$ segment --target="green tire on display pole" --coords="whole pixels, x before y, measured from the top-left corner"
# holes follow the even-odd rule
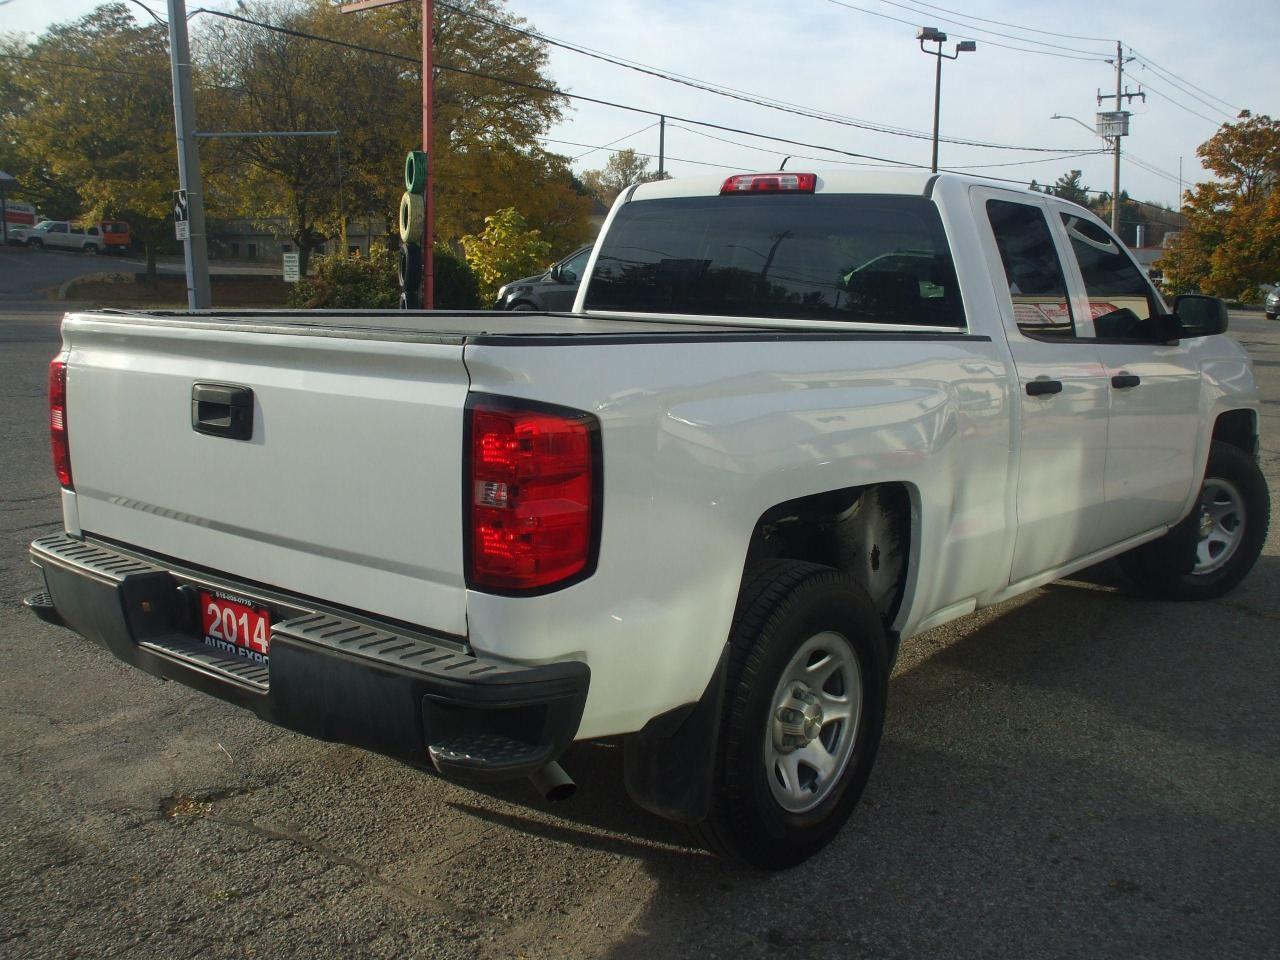
[[[412,150],[406,155],[404,180],[405,184],[405,189],[411,193],[421,196],[424,192],[425,188],[427,165],[427,158],[425,152],[418,150]]]
[[[407,243],[420,243],[423,237],[424,225],[424,201],[421,195],[406,192],[402,195],[399,213],[399,231],[402,242]]]
[[[402,244],[399,251],[398,270],[399,281],[402,289],[408,293],[416,300],[418,292],[422,282],[423,260],[423,251],[421,245],[411,242]]]

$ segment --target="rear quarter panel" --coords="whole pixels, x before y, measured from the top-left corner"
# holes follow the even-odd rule
[[[551,402],[590,411],[601,420],[604,467],[604,512],[599,564],[591,579],[537,599],[468,592],[469,639],[478,650],[532,662],[578,655],[592,668],[592,685],[580,737],[632,732],[657,714],[701,696],[727,638],[751,534],[760,515],[781,501],[880,480],[907,483],[915,503],[912,585],[896,626],[907,634],[928,614],[962,598],[988,591],[1007,570],[1006,497],[1011,449],[1008,387],[1000,354],[986,338],[931,339],[906,335],[896,340],[861,339],[750,341],[591,343],[550,347],[471,345],[464,353],[473,390]]]

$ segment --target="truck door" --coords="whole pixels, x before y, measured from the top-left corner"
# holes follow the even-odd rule
[[[1110,410],[1104,489],[1106,522],[1113,543],[1179,520],[1199,479],[1197,470],[1202,378],[1188,342],[1162,342],[1150,319],[1166,312],[1154,290],[1118,240],[1101,225],[1074,211],[1062,210],[1058,214],[1069,240],[1068,271],[1077,270],[1090,309],[1095,338],[1110,386]]]
[[[1110,544],[1103,518],[1109,394],[1110,386],[1097,344],[1079,327],[1068,290],[1059,249],[1044,205],[1026,201],[1023,195],[976,187],[973,196],[979,224],[990,227],[988,261],[1016,371],[1020,412],[1018,426],[1017,530],[1009,582],[1017,582],[1055,568]]]

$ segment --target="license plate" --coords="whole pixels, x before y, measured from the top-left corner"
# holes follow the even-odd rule
[[[201,590],[199,596],[201,629],[204,643],[227,655],[240,657],[267,665],[270,640],[270,612],[244,598],[217,591]]]

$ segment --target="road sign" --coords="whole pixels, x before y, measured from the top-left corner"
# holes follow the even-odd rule
[[[285,253],[282,255],[283,269],[283,278],[285,282],[295,283],[300,281],[300,254],[296,253]]]
[[[188,194],[186,189],[173,191],[173,210],[175,225],[175,235],[177,240],[189,240],[190,236],[189,228],[188,201]]]

